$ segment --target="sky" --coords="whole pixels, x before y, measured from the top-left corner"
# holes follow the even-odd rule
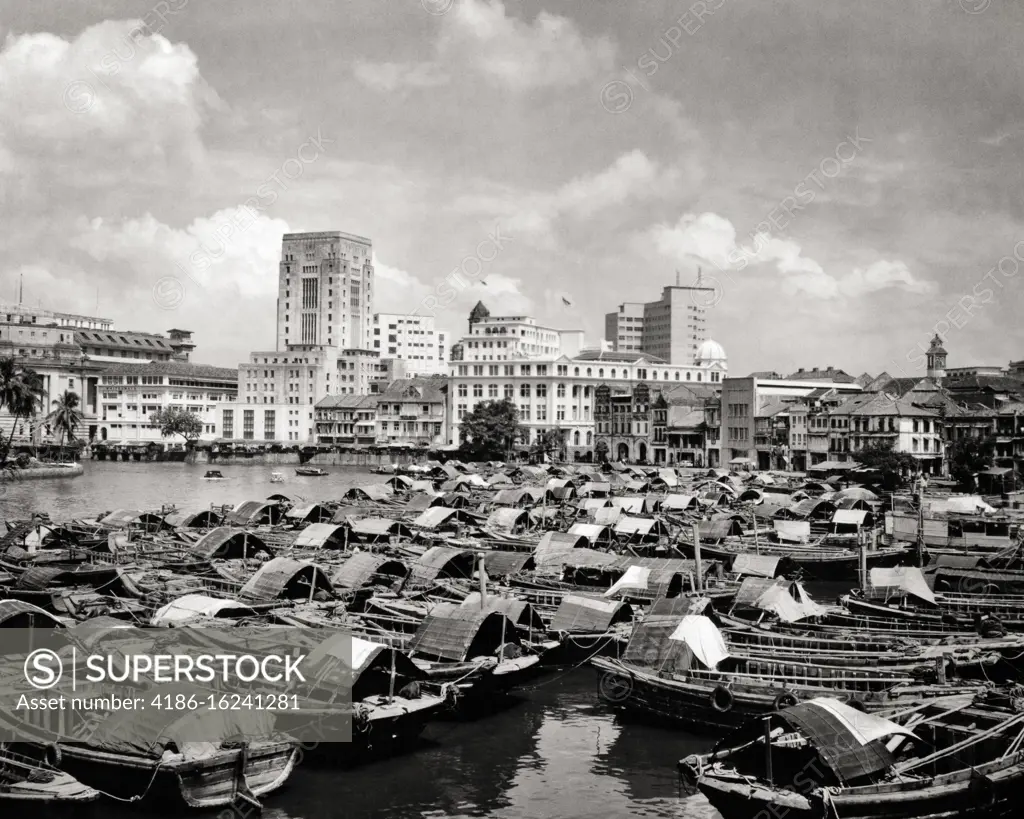
[[[924,375],[922,351],[939,331],[953,366],[998,365],[1024,358],[1024,191],[1023,5],[1013,0],[907,0],[886,4],[841,0],[706,0],[688,3],[530,0],[276,0],[198,0],[65,2],[0,0],[0,300],[17,300],[20,281],[28,304],[111,318],[121,330],[193,329],[197,362],[233,367],[274,344],[276,283],[282,233],[339,229],[372,239],[377,278],[374,311],[427,314],[458,337],[478,299],[494,314],[535,315],[539,321],[602,339],[605,315],[623,301],[655,301],[665,285],[704,283],[709,332],[728,352],[730,373],[835,366],[854,374]]]

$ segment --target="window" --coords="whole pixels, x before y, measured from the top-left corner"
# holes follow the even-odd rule
[[[510,384],[505,384],[503,390],[503,395],[504,399],[509,400],[514,397],[514,386]]]
[[[483,385],[478,383],[473,385],[473,397],[479,398],[483,396]]]
[[[264,440],[274,440],[276,428],[275,410],[265,410],[264,415]]]
[[[233,410],[226,409],[222,411],[222,433],[224,438],[232,439],[234,434],[233,423]]]
[[[488,397],[494,399],[498,397],[498,384],[489,384],[488,387]]]
[[[464,383],[460,383],[457,388],[458,397],[467,397],[468,393],[468,386]]]
[[[531,394],[531,389],[529,384],[521,384],[520,387],[520,398],[529,398]]]
[[[542,383],[536,385],[536,396],[539,398],[547,398],[547,385]]]

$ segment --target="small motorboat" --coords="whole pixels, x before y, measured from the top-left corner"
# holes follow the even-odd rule
[[[302,467],[295,470],[296,475],[313,477],[318,476],[325,476],[329,474],[328,472],[318,467]]]
[[[276,472],[271,473],[270,482],[273,483],[281,483],[285,481],[284,473]]]
[[[225,479],[221,472],[217,470],[208,470],[203,477],[204,480],[223,480]]]

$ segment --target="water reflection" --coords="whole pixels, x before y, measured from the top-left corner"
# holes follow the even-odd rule
[[[25,518],[35,511],[49,513],[56,521],[91,517],[98,512],[120,508],[158,508],[165,504],[173,504],[183,509],[203,509],[212,504],[236,504],[246,500],[263,499],[278,492],[312,501],[340,499],[344,492],[352,486],[386,480],[386,476],[374,474],[362,468],[344,467],[324,467],[330,475],[322,477],[303,477],[294,475],[294,466],[217,465],[225,480],[211,481],[202,479],[209,466],[167,463],[89,461],[84,464],[87,473],[79,478],[0,483],[0,512],[4,517]],[[270,483],[272,471],[280,471],[286,477],[285,483]]]

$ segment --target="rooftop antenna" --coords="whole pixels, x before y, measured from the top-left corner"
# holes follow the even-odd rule
[[[680,287],[680,273],[677,268],[676,271],[676,287]]]
[[[698,272],[696,284],[698,288],[702,286],[702,268],[698,265]]]
[[[19,296],[18,301],[19,307],[22,303],[23,297],[23,274],[24,273],[20,274],[19,287]]]

